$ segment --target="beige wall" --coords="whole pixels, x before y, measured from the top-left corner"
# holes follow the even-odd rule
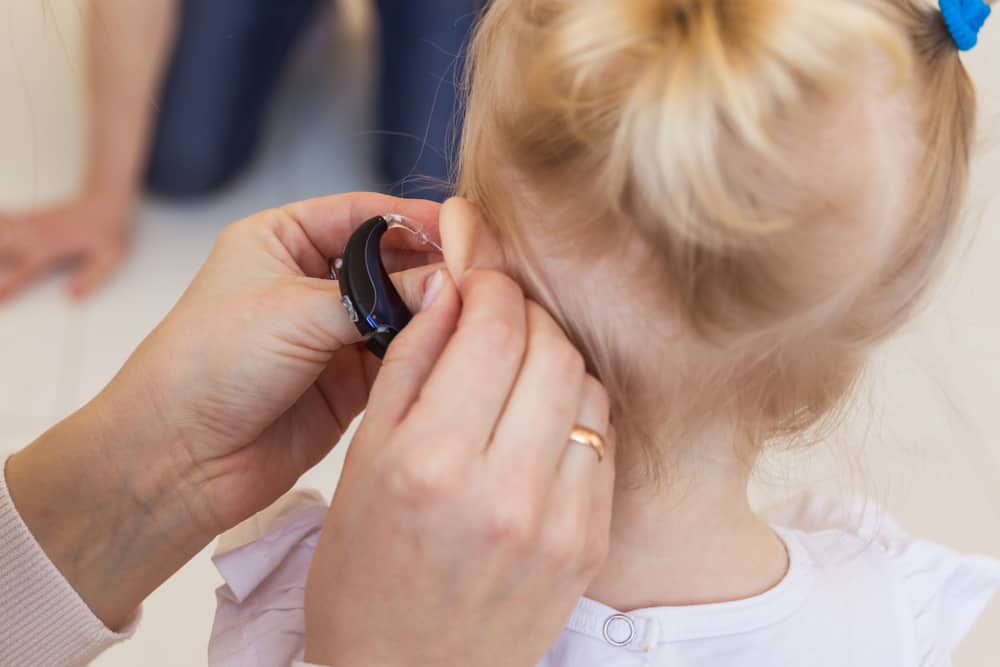
[[[84,67],[81,45],[81,10],[84,0],[4,0],[0,5],[0,207],[19,207],[60,197],[72,192],[78,181],[81,161],[81,72]]]

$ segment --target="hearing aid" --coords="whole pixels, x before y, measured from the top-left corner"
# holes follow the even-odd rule
[[[342,295],[341,302],[351,320],[364,338],[367,349],[380,358],[384,357],[392,341],[412,319],[412,314],[393,284],[385,267],[381,253],[381,241],[386,232],[396,229],[402,229],[416,236],[419,242],[440,253],[442,248],[423,231],[414,220],[398,214],[387,214],[374,217],[362,223],[349,239],[340,257],[331,262],[330,278],[339,281]]]

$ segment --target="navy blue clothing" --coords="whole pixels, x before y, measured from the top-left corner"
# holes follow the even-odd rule
[[[265,122],[269,105],[295,43],[322,6],[322,0],[183,0],[177,41],[165,79],[147,171],[147,183],[152,191],[174,198],[208,193],[231,180],[251,160]],[[464,48],[484,0],[378,0],[379,33],[376,39],[380,57],[379,98],[372,128],[379,139],[379,163],[383,176],[397,194],[415,193],[440,198],[447,194],[446,186],[426,187],[427,182],[449,182],[456,137],[460,128],[457,87]]]

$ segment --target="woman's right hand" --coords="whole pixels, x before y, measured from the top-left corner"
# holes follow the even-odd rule
[[[306,660],[318,664],[382,667],[535,665],[552,645],[573,608],[606,556],[612,502],[614,453],[605,388],[585,372],[583,360],[553,320],[507,277],[494,271],[469,271],[458,289],[446,271],[440,271],[436,296],[393,343],[373,388],[367,413],[352,444],[313,562],[306,594]],[[609,448],[602,462],[590,448],[568,442],[575,423],[605,435]]]

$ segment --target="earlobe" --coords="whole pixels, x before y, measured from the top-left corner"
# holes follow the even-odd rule
[[[477,208],[465,198],[454,197],[445,202],[440,211],[439,230],[446,263],[456,285],[460,286],[465,273],[472,269],[504,271],[505,267],[504,253],[495,233],[485,224]]]

